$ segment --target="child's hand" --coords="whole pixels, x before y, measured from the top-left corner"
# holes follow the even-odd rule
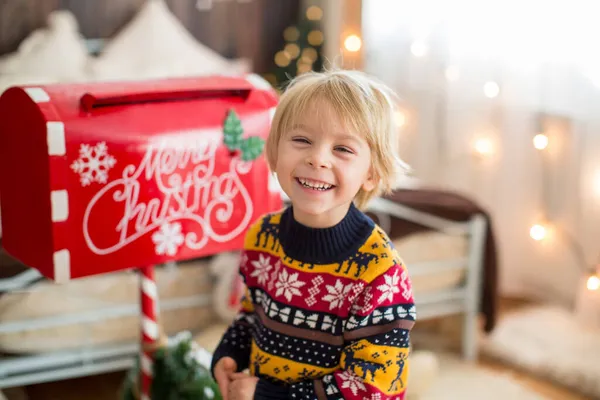
[[[233,358],[229,357],[222,357],[216,364],[214,368],[214,375],[220,390],[223,400],[231,400],[228,397],[230,382],[230,375],[235,374],[237,370],[237,364]]]
[[[243,373],[235,373],[230,375],[229,390],[227,400],[253,400],[256,388],[259,378]]]

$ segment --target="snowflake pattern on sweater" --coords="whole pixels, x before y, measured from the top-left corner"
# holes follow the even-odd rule
[[[247,233],[240,270],[246,285],[246,292],[239,315],[224,336],[214,355],[213,363],[224,356],[234,357],[240,371],[248,367],[251,374],[261,378],[254,398],[332,399],[404,399],[408,369],[410,333],[416,319],[416,314],[409,274],[386,234],[370,220],[367,233],[348,257],[336,262],[320,263],[289,257],[280,239],[280,223],[283,213],[266,215],[253,225]],[[359,210],[351,210],[368,220]]]

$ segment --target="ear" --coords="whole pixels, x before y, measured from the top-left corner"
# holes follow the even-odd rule
[[[379,179],[376,177],[374,173],[370,172],[368,176],[364,182],[363,181],[362,187],[363,191],[368,192],[369,192],[373,191],[376,187],[378,183]]]

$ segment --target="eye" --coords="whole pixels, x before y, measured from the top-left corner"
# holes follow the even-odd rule
[[[334,149],[337,151],[343,152],[345,153],[354,154],[354,150],[353,152],[350,148],[343,146],[339,146]]]
[[[307,138],[303,137],[293,137],[292,140],[294,142],[306,144],[310,144],[310,142]]]

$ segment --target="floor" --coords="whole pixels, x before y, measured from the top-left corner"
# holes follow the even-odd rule
[[[569,389],[562,388],[552,384],[535,378],[523,373],[513,370],[502,365],[489,360],[484,360],[480,362],[480,364],[495,371],[506,373],[509,373],[512,377],[523,385],[542,395],[546,396],[550,400],[593,400],[588,397],[572,393]]]
[[[507,367],[493,360],[483,359],[479,361],[483,366],[499,372],[508,373],[515,379],[531,389],[547,397],[551,400],[592,400],[585,396],[575,394],[570,390],[536,378],[521,372]],[[506,313],[524,306],[531,303],[520,299],[508,298],[500,300],[499,309],[499,315]]]
[[[29,399],[34,400],[81,400],[83,392],[87,400],[114,400],[119,398],[119,389],[125,373],[112,373],[104,375],[77,379],[67,381],[43,384],[28,387],[26,391]],[[525,386],[547,397],[551,400],[591,400],[586,397],[571,393],[568,389],[559,387],[551,383],[540,380],[518,371],[513,370],[492,360],[482,359],[479,362],[482,366],[499,372],[508,373]],[[521,304],[519,300],[506,299],[502,301],[501,313],[517,307]],[[21,400],[21,396],[7,392],[8,400]]]
[[[38,385],[27,388],[28,398],[32,400],[81,400],[81,394],[86,393],[85,400],[114,400],[119,398],[119,390],[123,377],[123,373],[114,373],[105,375],[71,380],[67,381]],[[549,400],[591,400],[585,397],[573,394],[566,390],[546,382],[541,381],[488,360],[482,360],[482,365],[495,371],[510,373],[513,377],[524,385],[537,392],[548,397]],[[18,400],[18,397],[11,398],[10,393],[8,393],[8,400]]]

